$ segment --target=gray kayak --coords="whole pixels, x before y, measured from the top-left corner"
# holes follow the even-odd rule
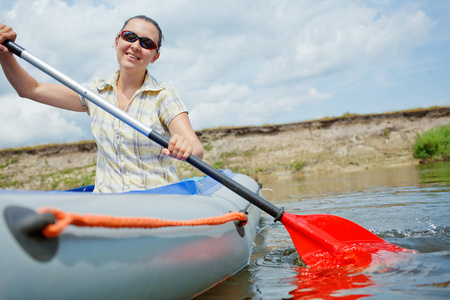
[[[179,183],[147,191],[118,194],[94,194],[81,189],[70,192],[0,191],[0,204],[2,212],[2,223],[0,227],[0,299],[188,299],[193,298],[241,270],[249,263],[253,241],[261,214],[259,209],[209,177],[185,180]],[[84,214],[158,218],[168,220],[188,220],[222,215],[235,211],[245,211],[248,219],[247,225],[234,221],[212,226],[167,227],[154,229],[130,228],[109,228],[68,226],[59,237],[48,239],[34,233],[22,233],[20,221],[36,215],[36,210],[42,207],[51,207],[63,211]],[[255,193],[261,194],[260,187],[255,181],[244,175],[228,172],[227,175]]]

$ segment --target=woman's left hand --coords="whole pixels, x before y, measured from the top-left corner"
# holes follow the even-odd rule
[[[193,152],[193,148],[189,139],[183,136],[177,135],[179,134],[174,134],[170,139],[168,147],[163,149],[162,152],[164,154],[180,160],[185,161],[192,153]]]

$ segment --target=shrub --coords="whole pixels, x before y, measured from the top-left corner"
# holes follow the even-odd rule
[[[295,168],[296,171],[300,171],[300,169],[304,166],[305,162],[301,160],[295,160],[295,161],[291,163],[291,165],[294,169]]]
[[[416,134],[416,140],[414,146],[413,153],[416,158],[429,160],[430,159],[442,160],[443,159],[450,158],[450,125],[446,125],[433,129],[432,129],[421,134]]]

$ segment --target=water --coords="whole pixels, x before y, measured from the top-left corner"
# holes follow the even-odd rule
[[[367,297],[373,299],[446,299],[450,297],[450,162],[362,171],[351,173],[311,176],[304,178],[285,177],[273,182],[263,182],[265,198],[278,206],[284,206],[287,212],[298,214],[310,214],[323,213],[337,215],[353,221],[378,235],[387,241],[405,248],[418,250],[417,254],[405,253],[381,253],[374,257],[374,261],[369,268],[362,270],[343,268],[324,270],[315,270],[302,266],[288,233],[280,223],[275,224],[270,216],[263,214],[257,235],[250,265],[239,273],[198,298],[201,299],[358,299]]]

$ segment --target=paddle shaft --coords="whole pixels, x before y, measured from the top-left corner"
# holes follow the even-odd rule
[[[119,108],[108,102],[96,94],[87,89],[83,86],[42,61],[14,42],[7,40],[3,44],[11,52],[26,61],[85,98],[146,136],[164,148],[168,148],[169,140],[165,137],[129,115]],[[186,161],[204,173],[222,184],[231,190],[273,217],[277,220],[280,220],[284,213],[283,209],[277,207],[255,193],[223,174],[194,155],[190,155]]]

